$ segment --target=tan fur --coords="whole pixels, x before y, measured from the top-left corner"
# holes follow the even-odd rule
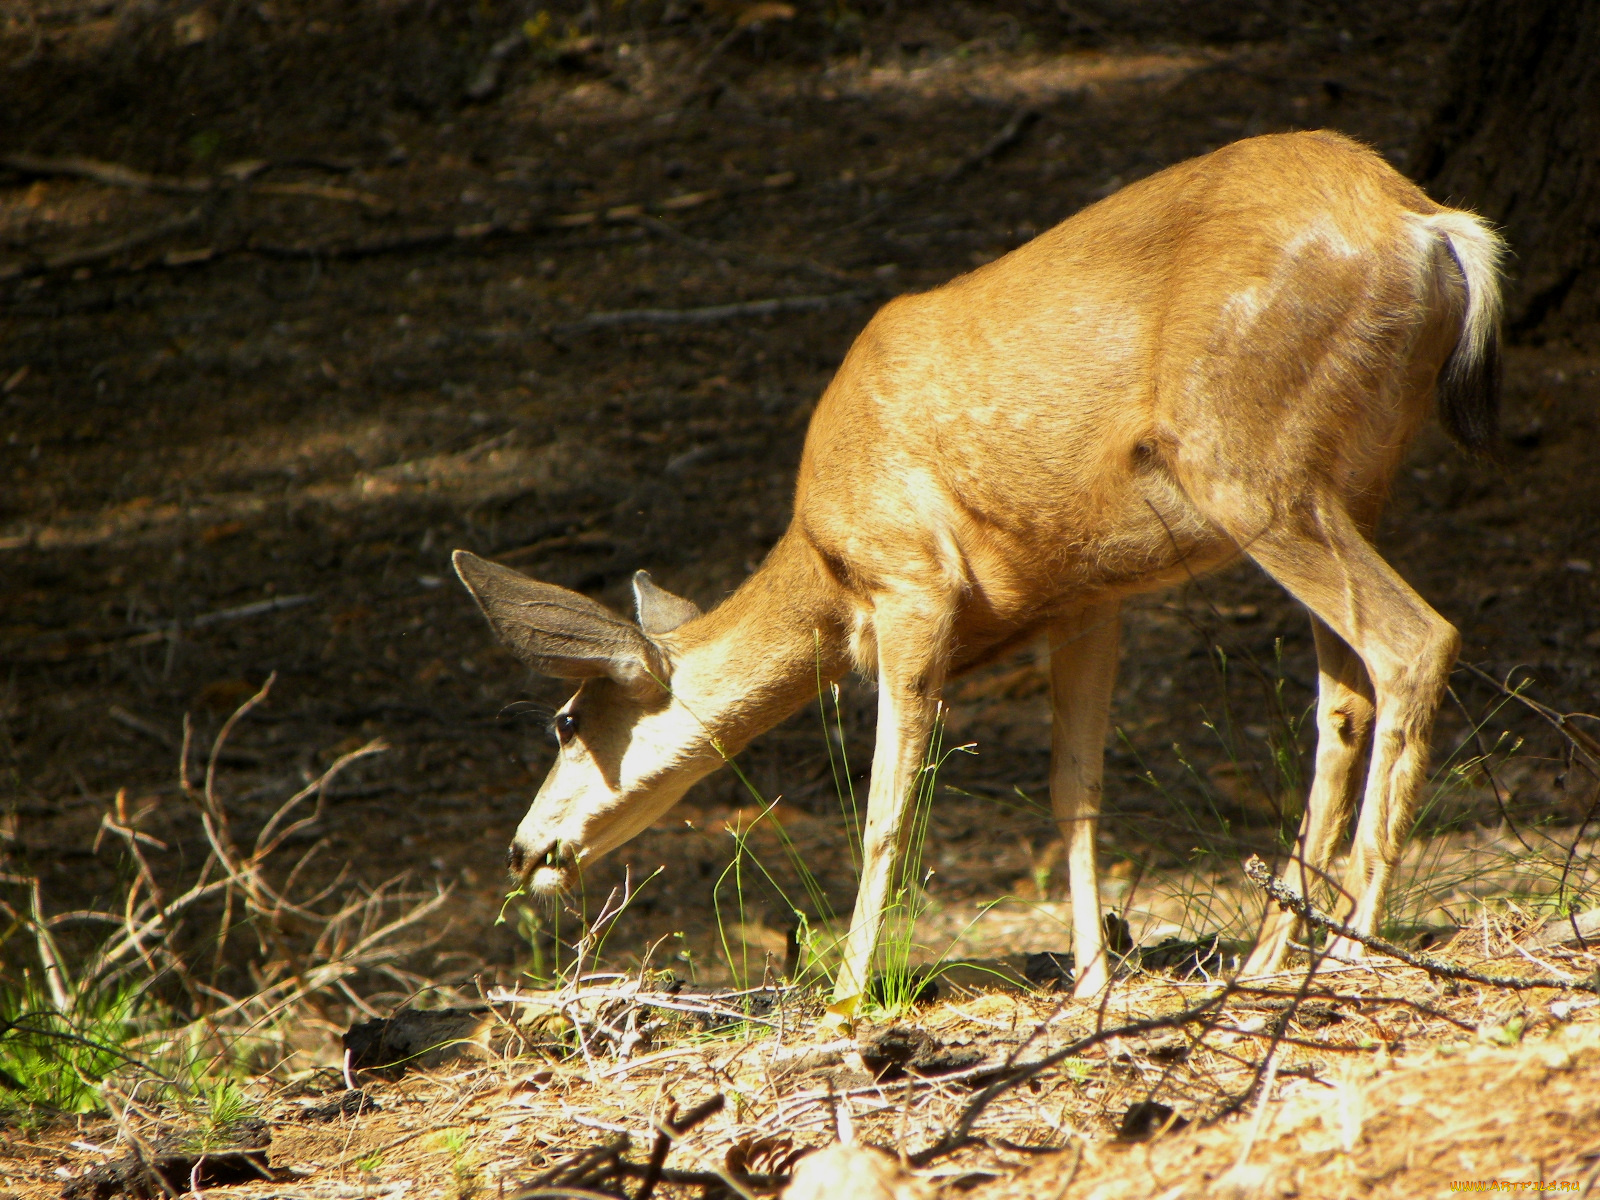
[[[1093,850],[1119,602],[1249,555],[1313,612],[1323,675],[1317,771],[1303,834],[1308,879],[1323,874],[1358,792],[1364,791],[1355,849],[1344,883],[1357,928],[1372,929],[1426,763],[1430,726],[1456,652],[1456,633],[1380,559],[1367,540],[1403,451],[1431,408],[1435,379],[1453,351],[1464,378],[1497,338],[1499,240],[1471,215],[1442,209],[1370,151],[1332,133],[1253,138],[1154,175],[1093,206],[1003,258],[933,291],[889,302],[859,336],[814,413],[801,462],[792,524],[760,570],[724,604],[650,642],[668,666],[670,697],[638,700],[607,680],[584,685],[569,707],[599,728],[625,731],[661,710],[692,744],[660,752],[677,763],[639,793],[616,793],[609,809],[654,808],[799,706],[855,661],[879,677],[880,707],[860,892],[836,992],[836,1011],[846,1017],[866,986],[909,793],[946,679],[1042,633],[1050,638],[1056,711],[1051,792],[1070,850],[1074,907],[1098,908]],[[570,798],[613,770],[593,755],[553,770],[517,837],[531,855],[568,838],[616,844],[585,825]],[[1075,917],[1081,992],[1107,980],[1097,910]],[[1266,931],[1250,969],[1275,969],[1291,929],[1279,920]]]

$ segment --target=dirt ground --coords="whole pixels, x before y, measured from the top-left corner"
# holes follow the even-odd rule
[[[164,847],[159,869],[181,872],[202,839],[175,781],[184,719],[200,745],[271,675],[272,694],[238,729],[218,770],[235,821],[247,829],[333,757],[380,736],[391,750],[344,775],[303,845],[325,838],[316,870],[371,887],[399,873],[452,890],[449,936],[417,970],[466,987],[514,982],[530,951],[501,909],[503,850],[552,754],[539,720],[498,714],[513,701],[563,698],[496,648],[447,560],[461,546],[624,608],[635,568],[707,606],[735,588],[782,532],[810,407],[875,304],[994,259],[1086,204],[1165,165],[1254,133],[1330,126],[1368,141],[1403,168],[1435,96],[1455,1],[1363,6],[1205,4],[821,6],[670,5],[560,11],[497,60],[490,50],[536,14],[502,3],[123,4],[62,1],[0,16],[6,104],[0,107],[0,828],[7,872],[38,876],[51,909],[90,905],[116,890],[118,853],[95,829],[120,788]],[[1137,932],[1248,933],[1255,903],[1238,895],[1240,858],[1274,849],[1294,809],[1273,754],[1307,771],[1315,668],[1305,615],[1261,574],[1243,566],[1131,606],[1115,708],[1103,838],[1110,900],[1142,915]],[[1469,462],[1430,428],[1409,457],[1377,539],[1385,555],[1464,635],[1463,659],[1497,679],[1516,672],[1555,710],[1593,710],[1600,642],[1600,476],[1588,468],[1600,403],[1600,353],[1535,343],[1508,354],[1502,463]],[[1065,949],[1063,883],[1045,798],[1048,717],[1043,675],[1026,655],[953,686],[949,739],[977,750],[950,758],[933,824],[930,894],[941,929],[965,930],[983,902],[1010,894],[1044,916],[1000,926],[974,953]],[[1577,845],[1592,799],[1544,723],[1463,670],[1438,732],[1440,764],[1492,748],[1499,775],[1459,779],[1427,819],[1456,856],[1517,830]],[[592,875],[591,893],[662,868],[619,923],[607,950],[624,962],[658,939],[684,974],[727,978],[711,913],[714,888],[756,800],[726,771]],[[756,742],[741,763],[842,909],[852,882],[825,739],[815,708]],[[690,324],[580,324],[590,314],[762,301],[788,300],[788,311]],[[1407,908],[1418,922],[1469,920],[1483,876],[1468,872]],[[857,680],[843,697],[843,741],[858,780],[870,759],[871,693]],[[788,910],[754,884],[737,935],[781,952]],[[113,178],[83,158],[142,173]],[[1192,904],[1203,883],[1225,900]]]

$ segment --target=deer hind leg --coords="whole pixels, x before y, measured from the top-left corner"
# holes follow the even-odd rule
[[[1370,741],[1375,715],[1372,684],[1358,655],[1326,624],[1314,615],[1311,622],[1318,656],[1319,680],[1315,773],[1292,860],[1284,875],[1302,894],[1315,896],[1328,879],[1328,869],[1363,786],[1362,766]],[[1299,923],[1292,914],[1274,911],[1267,916],[1255,948],[1242,971],[1246,978],[1278,971]]]
[[[904,598],[898,596],[876,602],[874,619],[879,681],[878,725],[868,797],[859,889],[829,1012],[834,1024],[849,1023],[866,992],[886,910],[896,897],[897,869],[909,831],[908,820],[937,710],[948,660],[948,614],[931,606],[924,597]]]
[[[1103,765],[1111,696],[1117,670],[1120,635],[1120,603],[1113,602],[1090,607],[1050,625],[1048,632],[1051,655],[1052,735],[1050,789],[1053,811],[1066,844],[1073,919],[1076,972],[1075,996],[1098,995],[1109,982],[1100,908],[1096,846],[1102,796]]]
[[[1372,933],[1381,919],[1386,889],[1407,832],[1428,766],[1431,729],[1460,645],[1456,630],[1420,598],[1371,546],[1339,498],[1312,494],[1252,531],[1228,512],[1213,514],[1253,559],[1332,629],[1360,657],[1372,684],[1375,714],[1370,761],[1352,854],[1343,885],[1349,903],[1337,910],[1357,932]],[[1329,952],[1354,958],[1360,949],[1335,943]]]

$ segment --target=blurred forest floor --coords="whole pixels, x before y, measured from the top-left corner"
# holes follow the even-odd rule
[[[1152,170],[1255,133],[1330,126],[1369,141],[1403,169],[1435,96],[1455,0],[1341,5],[1195,2],[1028,4],[604,6],[539,15],[532,6],[277,0],[206,5],[62,0],[8,8],[0,23],[0,834],[7,872],[37,875],[54,910],[114,893],[119,852],[95,828],[120,788],[173,869],[197,854],[203,835],[177,793],[177,754],[187,713],[199,746],[274,671],[272,696],[239,729],[218,771],[236,823],[248,829],[334,756],[379,736],[393,748],[344,776],[304,843],[327,839],[313,869],[374,885],[398,873],[453,887],[452,935],[420,969],[440,980],[511,979],[528,952],[511,925],[492,926],[503,896],[502,853],[552,753],[539,723],[496,716],[512,700],[561,701],[496,648],[447,561],[462,546],[624,608],[634,568],[709,606],[738,584],[783,530],[807,415],[853,336],[884,297],[945,282]],[[1257,571],[1244,566],[1132,605],[1115,705],[1103,845],[1112,897],[1146,934],[1195,922],[1196,880],[1236,886],[1242,856],[1276,848],[1310,750],[1315,663],[1304,613]],[[1593,469],[1600,357],[1563,345],[1522,345],[1509,353],[1503,465],[1468,462],[1430,427],[1411,455],[1377,539],[1386,556],[1464,635],[1463,657],[1498,679],[1518,669],[1556,709],[1592,708],[1600,643],[1600,477]],[[959,933],[982,902],[1007,894],[1065,911],[1045,792],[1048,716],[1044,676],[1026,655],[953,686],[949,740],[977,749],[948,762],[929,855],[939,919]],[[1536,828],[1571,843],[1592,804],[1538,720],[1463,672],[1438,733],[1438,761],[1510,741],[1427,817],[1459,853]],[[608,949],[624,958],[672,932],[708,977],[721,973],[709,901],[755,802],[726,771],[595,872],[594,891],[665,866],[618,925]],[[852,882],[821,723],[814,709],[755,743],[742,763],[842,907]],[[768,301],[781,311],[688,323],[584,321],[591,314]],[[1065,927],[1018,919],[970,942],[988,952],[1062,948]],[[853,680],[844,694],[845,745],[858,778],[870,759],[872,696]],[[782,950],[783,904],[751,896],[741,932],[753,946]],[[1412,907],[1459,918],[1482,879],[1468,874]]]

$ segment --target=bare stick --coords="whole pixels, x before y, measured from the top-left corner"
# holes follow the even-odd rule
[[[394,204],[384,197],[355,189],[300,181],[248,184],[249,180],[270,169],[274,164],[262,161],[241,164],[238,169],[229,170],[226,177],[184,178],[151,174],[119,164],[79,157],[49,158],[22,154],[0,157],[0,166],[26,175],[75,177],[106,185],[144,191],[193,194],[208,193],[241,186],[256,194],[306,197],[337,202],[356,203],[374,211],[386,213],[393,210]]]
[[[715,323],[727,320],[795,312],[817,311],[858,303],[882,294],[876,289],[863,289],[831,294],[785,297],[685,309],[632,309],[593,312],[576,321],[551,325],[546,331],[555,334],[572,334],[627,325],[670,325]]]
[[[887,199],[856,219],[841,226],[839,230],[852,230],[868,224],[898,205],[916,197],[934,187],[952,183],[974,169],[988,162],[1017,143],[1040,117],[1038,110],[1026,106],[1017,110],[1000,130],[983,144],[980,148],[932,179],[926,179]]]
[[[727,259],[734,258],[756,268],[778,271],[802,270],[838,282],[852,282],[855,278],[849,273],[803,257],[775,256],[754,252],[745,252],[726,245],[711,242],[686,234],[670,223],[644,213],[626,219],[679,245],[710,258],[726,267]]]
[[[1517,701],[1532,710],[1553,727],[1578,750],[1592,773],[1600,774],[1600,742],[1571,723],[1570,714],[1564,714],[1527,696],[1518,688],[1512,688],[1472,664],[1463,661],[1459,664],[1470,673],[1506,696]]]
[[[644,1177],[633,1200],[649,1200],[660,1178],[671,1144],[698,1124],[724,1107],[725,1097],[719,1092],[679,1117],[675,1103],[669,1104],[668,1114],[657,1128],[657,1137],[653,1146]]]
[[[257,838],[251,857],[252,862],[263,860],[279,847],[285,839],[316,821],[321,814],[326,790],[335,777],[349,765],[363,758],[389,751],[389,745],[381,739],[375,739],[365,745],[340,757],[316,780],[285,801],[263,827]],[[317,805],[312,813],[295,821],[278,832],[278,826],[299,803],[312,794],[317,795]]]
[[[1378,936],[1361,933],[1321,911],[1301,894],[1274,876],[1261,857],[1253,855],[1244,865],[1244,874],[1284,910],[1295,914],[1308,923],[1438,977],[1521,991],[1541,989],[1576,990],[1600,994],[1600,980],[1581,981],[1546,976],[1529,978],[1492,975],[1453,965],[1431,956],[1416,954]]]
[[[1024,107],[1017,110],[1003,127],[978,150],[947,170],[938,177],[938,183],[947,184],[994,158],[1020,141],[1025,134],[1040,117],[1040,112],[1030,107]]]
[[[201,218],[201,211],[197,208],[186,213],[169,218],[104,243],[79,250],[62,252],[46,258],[34,266],[21,268],[17,273],[30,275],[44,271],[67,270],[100,262],[198,224]]]
[[[107,715],[114,721],[146,736],[158,742],[169,749],[178,749],[178,743],[169,732],[156,724],[138,717],[120,706],[112,705],[107,711]]]
[[[1215,1016],[1232,991],[1225,987],[1192,1007],[1169,1015],[1144,1019],[1095,1031],[1040,1059],[1011,1067],[974,1097],[963,1111],[959,1120],[930,1146],[907,1158],[913,1166],[923,1167],[933,1160],[967,1145],[972,1128],[983,1111],[995,1098],[1094,1046],[1116,1038],[1129,1037],[1162,1029],[1179,1027]]]
[[[208,178],[190,179],[154,175],[118,164],[81,157],[48,158],[25,154],[13,154],[0,157],[0,166],[25,175],[40,177],[60,176],[80,178],[107,185],[139,190],[190,193],[208,192],[214,189],[216,181]]]
[[[62,962],[59,950],[43,914],[39,880],[33,877],[30,881],[31,924],[38,954],[51,998],[60,1013],[70,1013],[76,990]]]
[[[189,775],[190,754],[193,741],[193,724],[190,716],[186,711],[182,724],[182,743],[180,751],[179,772],[179,781],[180,791],[187,796],[192,792],[192,786]]]
[[[196,629],[282,611],[310,603],[317,598],[314,592],[275,597],[261,601],[202,614],[182,623],[185,628]],[[177,628],[181,622],[173,621],[148,628],[166,630]]]
[[[222,863],[231,871],[235,869],[230,854],[218,844],[216,834],[228,839],[229,827],[227,817],[215,795],[216,770],[225,744],[233,729],[252,709],[265,700],[276,679],[275,670],[269,676],[257,693],[238,707],[224,724],[214,740],[202,790],[204,818],[213,847]],[[218,828],[213,832],[210,823],[214,819]]]

